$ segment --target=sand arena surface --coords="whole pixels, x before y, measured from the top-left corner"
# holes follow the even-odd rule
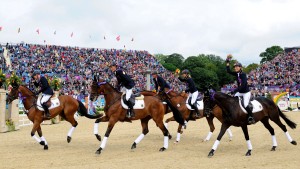
[[[247,146],[241,128],[232,127],[233,137],[233,141],[229,142],[228,133],[225,134],[213,158],[207,158],[208,152],[210,151],[220,129],[220,124],[216,119],[215,122],[216,129],[211,140],[207,142],[202,142],[208,133],[209,129],[206,119],[201,119],[195,122],[191,121],[182,136],[180,143],[173,145],[176,135],[177,125],[174,121],[169,123],[169,130],[173,138],[169,142],[169,149],[163,153],[158,151],[163,145],[163,135],[152,120],[149,123],[149,133],[137,146],[135,150],[130,149],[132,144],[141,132],[140,120],[132,123],[122,123],[118,122],[112,131],[105,149],[100,156],[94,154],[100,145],[93,134],[93,125],[94,121],[81,116],[78,122],[79,124],[73,134],[71,144],[66,141],[67,133],[71,126],[69,123],[64,121],[59,124],[53,125],[42,125],[43,133],[49,144],[49,151],[44,151],[42,147],[30,137],[31,126],[23,127],[19,131],[0,134],[0,168],[6,169],[11,168],[91,168],[99,168],[103,169],[120,168],[157,168],[161,169],[174,168],[215,168],[228,169],[235,168],[239,169],[244,168],[262,168],[275,169],[284,168],[293,169],[300,168],[300,145],[295,146],[288,142],[283,132],[277,125],[272,122],[271,123],[277,137],[278,146],[276,152],[271,152],[272,142],[271,137],[269,133],[260,122],[255,125],[249,126],[249,131],[250,137],[253,147],[252,156],[248,157],[244,156],[247,150]],[[298,124],[298,128],[294,130],[288,128],[290,135],[300,144],[300,112],[287,112],[286,114],[290,119]],[[108,123],[100,123],[99,128],[102,139]],[[170,113],[164,118],[170,117]]]

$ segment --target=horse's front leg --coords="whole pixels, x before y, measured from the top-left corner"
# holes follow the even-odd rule
[[[176,139],[174,143],[175,144],[177,144],[180,140],[182,132],[183,133],[182,129],[183,129],[181,124],[178,125],[178,126]]]
[[[105,136],[102,141],[100,147],[95,153],[96,154],[101,154],[101,151],[105,148],[107,140],[114,126],[118,119],[116,118],[118,117],[110,117],[109,120],[108,126],[106,131]]]
[[[33,124],[33,127],[31,131],[31,137],[37,141],[40,145],[44,145],[45,143],[46,142],[42,142],[42,140],[35,135],[35,133],[38,129],[40,127],[40,123],[42,123],[37,121],[39,120],[35,120]]]
[[[221,138],[222,138],[226,131],[230,126],[230,125],[223,123],[221,127],[221,129],[216,141],[215,142],[211,150],[208,155],[208,157],[212,157],[214,154],[214,152],[217,148],[220,143]]]
[[[248,150],[245,155],[247,156],[251,156],[252,146],[251,142],[249,138],[248,130],[247,125],[241,126],[242,129],[247,143]]]
[[[94,124],[94,134],[99,141],[101,141],[101,137],[98,133],[99,123],[102,122],[106,122],[110,119],[109,118],[108,116],[102,116],[102,117],[96,120]]]
[[[44,146],[44,150],[48,150],[48,144],[45,138],[42,133],[41,127],[39,124],[39,127],[37,129],[38,134],[41,139],[41,140],[40,144]]]
[[[210,128],[210,131],[207,136],[203,141],[205,142],[210,140],[213,132],[214,132],[215,129],[213,121],[214,116],[212,115],[208,116],[210,117],[206,117],[208,124]]]

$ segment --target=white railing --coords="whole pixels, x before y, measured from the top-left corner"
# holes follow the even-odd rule
[[[28,118],[26,114],[19,114],[19,125],[20,127],[24,126],[28,126],[33,124]]]

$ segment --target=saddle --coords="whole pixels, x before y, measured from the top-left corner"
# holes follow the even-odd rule
[[[57,107],[60,106],[60,102],[57,96],[56,95],[52,95],[50,99],[46,102],[46,104],[49,110]],[[39,94],[37,101],[37,107],[40,111],[44,111],[43,107],[42,106],[40,101],[42,96],[42,94]]]
[[[252,97],[250,99],[249,106],[252,111],[252,113],[255,113],[263,110],[263,108],[260,102],[259,102]],[[237,97],[239,98],[239,102],[240,108],[244,111],[242,112],[247,113],[247,112],[243,103],[244,103],[243,99],[244,100],[242,96]]]
[[[121,104],[124,109],[128,109],[128,107],[127,103],[130,102],[132,103],[133,107],[133,109],[144,109],[145,105],[144,100],[144,95],[141,95],[140,93],[138,94],[132,94],[129,100],[127,102],[126,98],[126,94],[122,94],[121,99]]]
[[[202,111],[204,107],[203,98],[198,96],[196,100],[198,110],[200,111],[201,109]],[[194,110],[191,105],[191,97],[186,100],[186,105],[189,110]]]

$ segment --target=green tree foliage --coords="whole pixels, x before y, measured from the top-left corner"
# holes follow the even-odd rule
[[[176,66],[170,63],[163,63],[162,66],[166,69],[172,72],[173,72],[178,68]]]
[[[265,63],[263,62],[269,61],[276,57],[279,54],[283,53],[285,51],[279,46],[273,46],[268,48],[263,52],[259,54],[261,55],[258,55],[262,58],[260,62],[261,63]]]
[[[259,65],[255,63],[253,63],[249,65],[242,70],[246,73],[248,73],[252,70],[257,69],[255,68],[259,67]]]
[[[159,62],[159,63],[164,64],[165,62],[166,57],[167,59],[167,55],[160,54],[156,54],[154,55],[155,57]]]
[[[168,57],[164,59],[165,63],[167,63],[172,64],[178,68],[179,68],[181,67],[184,60],[184,57],[182,55],[175,53],[173,54],[172,54],[168,56],[166,56]]]

